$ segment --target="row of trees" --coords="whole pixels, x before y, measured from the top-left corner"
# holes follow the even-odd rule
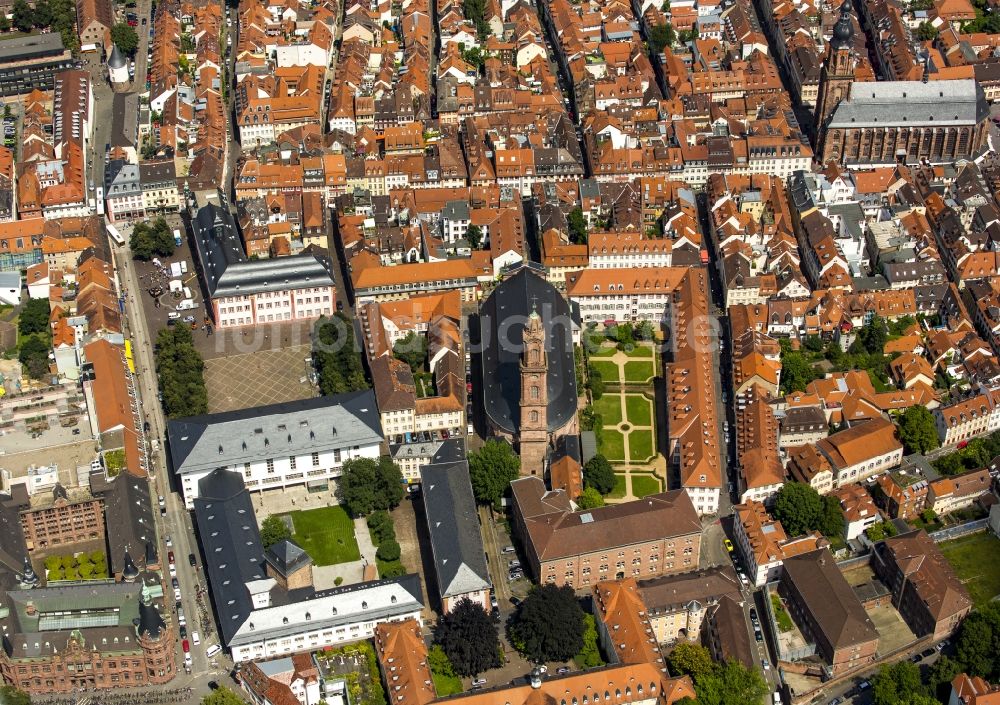
[[[935,459],[932,464],[937,471],[945,475],[955,475],[966,471],[988,466],[994,457],[1000,454],[1000,430],[990,435],[970,440],[966,447]]]
[[[572,589],[567,586],[558,587],[551,584],[533,587],[508,624],[507,631],[511,644],[528,660],[535,663],[575,660],[580,668],[591,668],[603,665],[594,618],[584,613]],[[447,664],[437,655],[431,671],[469,677],[500,666],[503,660],[503,653],[497,630],[491,618],[480,605],[463,598],[451,612],[442,616],[435,630],[434,643],[446,658]]]
[[[172,232],[165,219],[159,218],[150,224],[144,222],[136,223],[132,232],[129,243],[134,260],[149,261],[155,257],[169,257],[173,255],[176,245]]]
[[[155,349],[156,371],[164,409],[168,417],[172,418],[204,414],[207,410],[207,392],[204,379],[204,361],[195,347],[190,329],[186,326],[174,326],[162,329],[158,334]]]
[[[313,358],[319,378],[319,384],[322,394],[329,395],[351,392],[370,388],[361,364],[360,351],[355,342],[353,322],[346,316],[338,312],[331,318],[321,317],[315,327],[313,339]]]

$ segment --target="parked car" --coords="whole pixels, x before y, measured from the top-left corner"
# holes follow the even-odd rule
[[[192,567],[197,567],[197,562],[196,557],[194,553],[190,553],[188,557],[189,563]]]
[[[513,545],[507,545],[502,549],[502,553],[507,554],[516,552],[515,551],[515,549]]]
[[[188,640],[184,639],[182,642],[182,649],[185,654],[189,653],[190,651],[190,645]]]
[[[473,680],[472,685],[477,686],[484,686],[487,682],[488,681],[484,678],[480,677]]]
[[[556,673],[559,675],[564,675],[570,672],[570,668],[566,666],[562,666],[558,668]]]

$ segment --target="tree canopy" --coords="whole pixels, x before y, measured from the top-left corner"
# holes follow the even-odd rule
[[[186,326],[174,326],[162,329],[158,334],[155,348],[156,370],[164,408],[168,417],[173,418],[207,413],[207,392],[204,380],[204,363],[200,354],[194,346],[191,330]]]
[[[262,523],[260,529],[260,536],[262,545],[265,550],[278,543],[283,540],[291,538],[291,532],[285,522],[279,517],[275,515],[269,515]]]
[[[598,644],[598,636],[595,617],[591,614],[585,612],[584,617],[583,642],[583,647],[579,653],[574,656],[574,661],[580,669],[586,669],[598,667],[604,664]]]
[[[922,684],[919,667],[915,664],[908,661],[901,661],[890,665],[883,665],[872,680],[872,694],[874,705],[938,705],[938,701],[930,695],[927,688]]]
[[[671,673],[677,675],[690,675],[692,679],[710,674],[713,670],[715,665],[707,648],[699,644],[686,642],[681,642],[673,649],[667,658],[667,662]]]
[[[511,642],[518,651],[528,659],[537,663],[569,660],[584,649],[584,614],[571,587],[546,584],[533,587],[518,609],[509,627]]]
[[[134,259],[142,261],[150,261],[154,256],[165,257],[172,256],[176,248],[176,244],[171,230],[165,219],[159,218],[150,225],[143,222],[135,224],[129,243]]]
[[[201,705],[246,705],[246,702],[226,686],[220,686],[202,698]]]
[[[466,233],[466,237],[472,250],[478,250],[482,244],[482,230],[480,226],[474,224],[469,226]]]
[[[0,687],[0,704],[5,705],[31,705],[30,696],[25,692],[11,685],[4,685]]]
[[[14,26],[18,31],[26,33],[31,31],[34,26],[34,16],[33,11],[28,3],[24,0],[15,0],[12,9],[13,22]]]
[[[48,334],[50,330],[49,319],[51,310],[48,298],[34,298],[28,300],[21,309],[18,318],[18,333],[22,336],[38,333]]]
[[[419,372],[425,369],[427,364],[427,341],[425,336],[418,335],[411,330],[407,335],[397,341],[393,347],[393,356],[407,364],[414,373]]]
[[[357,391],[370,388],[361,364],[360,349],[356,347],[353,324],[347,316],[338,312],[331,318],[321,317],[316,324],[313,337],[313,358],[319,378],[320,391],[324,395],[331,395]]]
[[[593,487],[586,487],[583,491],[576,499],[576,503],[579,509],[583,510],[596,508],[605,506],[604,497]]]
[[[924,454],[939,447],[939,439],[933,415],[926,407],[917,405],[909,407],[902,415],[898,424],[900,438],[907,454],[916,453]]]
[[[383,456],[376,460],[369,458],[355,458],[344,462],[337,490],[338,499],[352,517],[364,516],[376,510],[388,510],[397,506],[402,500],[405,492],[401,470],[389,456]]]
[[[489,439],[481,448],[469,454],[468,459],[472,488],[477,501],[486,504],[494,504],[502,497],[511,482],[519,476],[520,468],[520,460],[508,443],[497,439]]]
[[[586,220],[580,207],[574,207],[567,216],[570,241],[575,244],[587,244],[588,232]]]
[[[584,485],[588,488],[593,488],[598,491],[601,495],[605,495],[613,490],[615,482],[615,477],[613,469],[609,461],[602,454],[597,454],[584,465],[583,472]]]
[[[434,635],[434,642],[441,646],[456,673],[463,676],[473,676],[498,666],[502,663],[500,657],[501,648],[497,631],[490,617],[482,607],[467,598],[462,598],[454,608],[439,619]]]
[[[113,42],[122,52],[131,57],[135,55],[138,47],[139,38],[135,30],[126,23],[121,22],[114,25],[111,29],[111,37]]]
[[[698,705],[743,705],[747,703],[760,702],[769,691],[768,685],[756,670],[749,670],[741,663],[731,660],[723,664],[714,664],[712,672],[694,677]]]
[[[812,486],[798,482],[788,482],[783,485],[776,497],[772,514],[780,522],[789,536],[799,536],[822,526],[825,513],[825,504],[824,499]]]
[[[665,48],[673,45],[677,37],[675,30],[670,23],[653,25],[649,30],[648,38],[650,49],[655,54],[661,54]]]

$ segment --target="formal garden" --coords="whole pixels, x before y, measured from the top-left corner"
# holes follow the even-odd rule
[[[342,506],[332,506],[291,512],[290,516],[293,528],[291,538],[310,555],[315,565],[322,566],[356,561],[360,559],[360,553],[354,532],[354,522]]]

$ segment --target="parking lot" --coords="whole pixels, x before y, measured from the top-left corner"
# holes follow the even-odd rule
[[[204,301],[182,221],[177,213],[165,215],[168,226],[173,230],[181,230],[181,243],[170,258],[156,258],[149,262],[134,261],[134,266],[142,291],[128,293],[142,302],[142,308],[148,324],[148,328],[154,339],[158,332],[169,325],[187,325],[202,332],[207,337],[211,331],[210,319],[204,305]],[[123,225],[117,227],[127,241],[131,237],[132,229],[131,225]]]

